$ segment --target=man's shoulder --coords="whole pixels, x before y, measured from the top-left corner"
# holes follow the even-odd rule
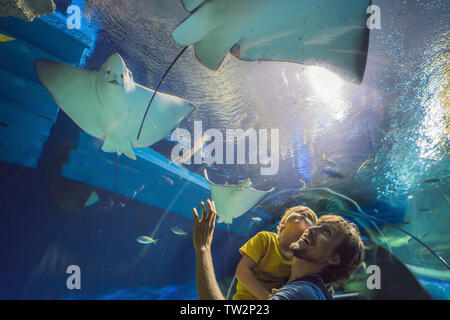
[[[311,276],[298,279],[282,287],[273,298],[276,300],[326,300],[327,298],[322,289],[320,283],[321,279],[320,276]]]
[[[319,299],[327,299],[327,294],[324,294],[327,290],[326,286],[322,278],[319,274],[313,274],[305,277],[299,278],[301,279],[297,279],[292,283],[302,290],[308,291],[308,293],[312,294],[319,297]]]

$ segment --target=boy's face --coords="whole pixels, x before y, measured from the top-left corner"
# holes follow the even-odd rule
[[[301,237],[305,230],[312,226],[312,222],[303,214],[298,212],[292,212],[286,219],[284,223],[285,225],[285,230],[299,237]]]

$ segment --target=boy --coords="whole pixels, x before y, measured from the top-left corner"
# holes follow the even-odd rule
[[[297,206],[286,210],[277,228],[278,232],[276,233],[264,231],[260,232],[251,239],[243,246],[239,250],[243,257],[239,263],[236,270],[236,276],[238,280],[235,294],[232,300],[263,300],[268,299],[273,288],[279,288],[284,280],[289,277],[293,260],[293,255],[289,245],[298,240],[306,229],[314,225],[318,218],[312,209],[302,206]]]

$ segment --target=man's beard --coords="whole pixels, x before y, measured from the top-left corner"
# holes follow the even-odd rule
[[[292,248],[293,255],[297,258],[300,259],[313,263],[317,263],[317,262],[314,258],[310,256],[309,251],[308,249],[300,248],[295,248],[297,249]]]

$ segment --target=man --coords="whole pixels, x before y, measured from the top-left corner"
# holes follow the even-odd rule
[[[319,300],[332,299],[324,285],[334,282],[347,280],[355,269],[362,263],[364,256],[364,246],[359,236],[359,231],[355,225],[336,215],[324,215],[319,218],[316,225],[306,230],[298,241],[290,244],[295,258],[292,265],[290,277],[286,285],[274,293],[270,300]],[[193,240],[196,253],[196,267],[198,296],[200,300],[221,300],[225,299],[218,285],[215,275],[212,258],[211,248],[216,216],[216,209],[213,201],[207,200],[208,210],[206,210],[205,204],[201,201],[202,215],[200,220],[197,211],[193,207],[194,223]]]

